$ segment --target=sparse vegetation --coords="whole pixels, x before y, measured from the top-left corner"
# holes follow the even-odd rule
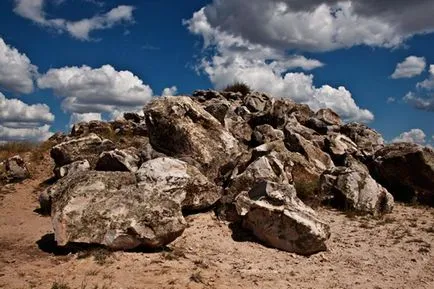
[[[62,281],[57,282],[57,281],[52,284],[51,289],[71,289],[71,287]]]
[[[241,82],[236,82],[232,84],[227,86],[224,90],[226,92],[239,92],[244,96],[248,94],[252,91],[250,87],[245,83]]]
[[[92,249],[91,249],[79,252],[78,256],[76,257],[79,259],[87,258],[92,256],[94,261],[99,265],[101,265],[101,266],[105,264],[110,260],[108,260],[112,255],[113,251],[109,250],[105,248],[94,248]]]
[[[198,271],[194,272],[190,277],[190,280],[194,282],[199,283],[205,284],[205,282],[204,278],[201,273],[200,271]]]

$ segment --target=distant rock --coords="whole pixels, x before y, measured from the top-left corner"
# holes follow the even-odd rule
[[[370,166],[371,171],[376,179],[392,193],[396,200],[407,202],[417,201],[423,204],[434,206],[434,150],[428,147],[424,147],[416,144],[406,143],[394,143],[387,145],[375,153],[373,161]]]
[[[328,108],[324,109],[322,109],[318,110],[315,114],[316,118],[324,122],[329,125],[334,125],[341,126],[343,123],[338,114],[336,113],[332,110]]]
[[[377,150],[381,149],[384,145],[384,141],[382,137],[379,133],[374,130],[369,128],[365,125],[357,123],[350,123],[342,126],[340,130],[343,134],[347,136],[356,144],[362,155],[366,159],[370,159]]]
[[[0,162],[0,181],[2,180],[6,183],[19,182],[24,180],[30,178],[30,173],[23,159],[18,155],[6,159],[4,162]]]
[[[242,226],[251,231],[255,236],[270,246],[283,250],[303,255],[309,255],[326,250],[326,241],[330,236],[330,230],[328,225],[323,222],[318,218],[313,210],[305,205],[297,198],[295,188],[287,184],[281,184],[270,182],[263,182],[258,184],[248,192],[244,192],[237,196],[236,201],[236,206],[238,214],[242,217]]]

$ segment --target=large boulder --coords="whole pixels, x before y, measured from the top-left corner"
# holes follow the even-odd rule
[[[361,152],[363,157],[369,160],[373,155],[376,151],[384,146],[384,140],[380,134],[374,130],[369,128],[365,125],[357,123],[349,123],[341,127],[341,133],[349,137],[357,146]]]
[[[160,194],[166,194],[171,196],[171,198],[182,197],[180,201],[183,209],[188,210],[202,210],[210,207],[218,201],[222,194],[221,189],[211,182],[196,168],[182,161],[173,158],[163,157],[144,162],[136,174],[139,188],[143,187],[147,190],[158,192]]]
[[[321,193],[326,197],[330,198],[329,202],[336,207],[348,211],[356,211],[362,213],[367,213],[376,216],[391,212],[394,205],[394,200],[392,195],[372,178],[367,170],[358,170],[353,168],[337,167],[327,171],[321,176]]]
[[[18,155],[16,155],[5,160],[4,162],[0,163],[0,180],[2,180],[7,183],[10,182],[18,182],[26,179],[30,177],[30,173],[23,159]]]
[[[218,178],[220,168],[227,164],[232,159],[240,154],[239,144],[237,140],[222,126],[220,122],[189,97],[164,97],[153,101],[144,109],[149,135],[150,142],[155,149],[169,156],[178,157],[191,158],[201,171],[211,180]]]
[[[114,149],[115,147],[114,143],[108,140],[104,139],[104,140],[95,134],[92,133],[87,136],[70,140],[59,144],[53,147],[50,152],[51,156],[55,162],[56,167],[61,167],[76,161],[85,159],[89,161],[91,167],[94,167],[98,159],[100,154],[105,151],[109,151]]]
[[[330,236],[330,229],[328,225],[319,219],[313,210],[305,205],[297,198],[295,188],[287,184],[279,184],[271,182],[263,182],[258,184],[249,191],[243,192],[236,197],[236,208],[238,213],[242,218],[242,223],[243,227],[251,231],[260,240],[273,247],[290,252],[305,255],[310,255],[327,249],[325,242]]]
[[[88,173],[78,173],[64,179],[64,184],[58,187],[52,199],[52,209],[51,213],[55,236],[58,245],[63,246],[71,242],[94,244],[100,244],[113,249],[131,249],[141,246],[152,248],[160,247],[169,243],[182,234],[187,225],[182,215],[181,204],[182,196],[166,194],[160,191],[154,191],[143,186],[139,188],[135,184],[134,174],[122,172],[93,172]]]
[[[283,140],[285,137],[283,131],[276,129],[274,129],[271,125],[265,124],[257,126],[253,132],[253,140],[258,144],[262,144],[279,140]]]
[[[131,147],[126,149],[117,149],[110,151],[103,152],[99,157],[98,161],[97,161],[95,169],[101,171],[125,171],[136,172],[140,165],[141,160],[139,156],[139,152],[135,147]]]
[[[408,143],[394,143],[387,145],[383,148],[377,151],[374,156],[374,160],[370,166],[371,171],[374,177],[393,194],[396,200],[407,202],[418,201],[423,204],[434,206],[434,150],[428,147],[424,147],[416,144]]]

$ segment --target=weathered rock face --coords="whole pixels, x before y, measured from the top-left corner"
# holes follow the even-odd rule
[[[338,114],[337,114],[332,110],[328,108],[324,109],[322,109],[318,110],[315,114],[316,118],[324,122],[329,125],[336,125],[340,126],[343,124]]]
[[[121,150],[117,149],[110,151],[103,152],[99,157],[98,161],[97,161],[95,169],[101,171],[125,171],[136,172],[140,165],[141,160],[139,156],[139,152],[136,148],[132,147],[125,149]]]
[[[79,160],[67,165],[61,166],[63,167],[58,167],[54,169],[55,176],[59,179],[64,177],[68,175],[83,171],[89,171],[90,169],[90,165],[88,161],[86,160]]]
[[[137,172],[138,188],[146,188],[146,190],[157,192],[162,195],[168,195],[171,199],[179,198],[182,208],[186,210],[202,210],[210,207],[216,203],[220,198],[222,193],[220,188],[210,181],[196,168],[182,161],[172,158],[164,157],[151,160],[144,163]]]
[[[59,186],[53,198],[51,215],[57,244],[63,246],[70,242],[101,244],[114,249],[131,249],[140,246],[145,246],[151,248],[159,247],[169,243],[181,235],[186,227],[186,223],[182,215],[179,197],[175,195],[162,194],[143,187],[139,188],[134,184],[135,178],[131,173],[109,172],[74,173],[68,180],[67,185]]]
[[[363,124],[355,123],[350,123],[341,127],[341,133],[349,137],[357,146],[362,154],[366,158],[370,158],[376,151],[384,146],[384,141],[381,135],[374,130],[369,128]]]
[[[240,154],[238,142],[215,118],[196,103],[189,97],[165,97],[167,98],[158,99],[149,104],[145,109],[145,115],[149,133],[150,142],[154,148],[170,156],[177,157],[190,157],[199,164],[199,169],[208,177],[212,180],[216,179],[219,174],[219,169],[226,164],[234,157]]]
[[[337,165],[343,164],[347,156],[352,155],[360,155],[359,150],[357,146],[351,139],[344,135],[337,133],[331,133],[326,137],[325,142],[326,151],[327,151]]]
[[[0,181],[2,180],[7,183],[12,182],[18,182],[26,179],[30,177],[30,173],[24,161],[20,156],[17,155],[12,157],[5,160],[4,162],[0,163]]]
[[[253,133],[253,138],[258,144],[262,144],[279,140],[283,140],[285,136],[284,135],[283,131],[276,129],[274,129],[271,125],[265,124],[264,125],[260,125],[256,127]]]
[[[368,171],[358,171],[352,168],[340,167],[324,172],[321,178],[321,188],[322,194],[331,198],[330,203],[339,208],[345,210],[351,210],[371,214],[376,216],[391,212],[394,205],[394,201],[393,197],[385,188],[380,185],[370,176]]]
[[[87,135],[89,136],[74,139],[61,143],[53,147],[50,153],[51,157],[55,160],[56,167],[60,167],[71,163],[80,160],[88,160],[92,168],[95,165],[100,154],[105,151],[109,151],[114,149],[115,147],[114,143],[108,140],[103,140],[95,134]]]
[[[253,188],[248,192],[244,192],[237,196],[236,201],[236,206],[238,214],[242,217],[242,225],[247,229],[251,230],[254,235],[261,240],[269,245],[279,249],[304,255],[310,255],[327,249],[325,242],[330,236],[330,230],[328,225],[318,219],[314,211],[302,203],[296,196],[295,188],[291,185],[266,182],[262,182]]]
[[[82,122],[75,124],[72,128],[70,135],[73,137],[83,137],[93,133],[97,135],[109,135],[113,133],[113,131],[110,124],[106,122],[95,120],[91,120],[93,121],[86,122]]]
[[[416,144],[406,143],[389,144],[375,153],[374,160],[370,166],[371,171],[376,179],[392,193],[396,200],[408,202],[417,201],[423,204],[434,206],[434,150],[430,148],[421,146]]]

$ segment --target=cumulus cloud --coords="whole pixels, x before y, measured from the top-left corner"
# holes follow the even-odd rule
[[[415,91],[411,91],[406,94],[403,98],[403,100],[412,106],[418,109],[427,111],[434,112],[434,65],[430,65],[430,74],[428,78],[421,82],[417,83]]]
[[[17,99],[8,99],[0,92],[0,141],[39,141],[44,140],[51,135],[49,124],[53,122],[55,117],[50,111],[50,108],[44,104],[37,104],[29,105]]]
[[[388,97],[386,101],[388,104],[393,103],[397,102],[396,101],[396,98],[392,97]]]
[[[106,112],[110,113],[116,110],[122,111],[129,110],[134,110],[141,107],[150,100],[153,95],[152,89],[130,71],[117,71],[110,65],[106,65],[95,69],[88,66],[74,67],[66,67],[55,69],[51,69],[37,80],[38,87],[44,89],[52,89],[57,96],[63,98],[62,104],[62,108],[67,112],[83,114],[84,113],[101,113]]]
[[[0,88],[10,91],[21,93],[29,93],[33,91],[33,78],[37,72],[37,67],[31,64],[31,62],[26,55],[21,53],[16,49],[6,44],[0,36]]]
[[[171,86],[173,87],[165,88],[162,92],[162,96],[173,96],[177,94],[177,87],[175,86]]]
[[[403,0],[394,1],[358,0],[309,0],[305,1],[293,0],[252,0],[247,2],[243,0],[214,0],[202,10],[211,26],[229,34],[242,37],[250,42],[277,48],[316,51],[325,51],[351,47],[355,45],[365,45],[379,47],[395,47],[399,45],[409,37],[415,34],[433,31],[434,27],[434,21],[431,16],[434,12],[434,9],[430,0],[407,1]]]
[[[92,31],[99,30],[108,29],[116,25],[123,23],[129,23],[134,21],[133,14],[134,6],[120,5],[103,14],[75,21],[71,21],[60,18],[48,18],[43,8],[46,0],[15,0],[16,5],[14,9],[15,13],[36,23],[42,26],[54,29],[60,32],[66,31],[76,38],[82,40],[91,40],[90,34]]]
[[[402,62],[397,64],[397,66],[394,72],[391,76],[391,78],[395,79],[402,78],[410,78],[419,75],[424,71],[426,66],[426,62],[424,57],[409,56]]]
[[[345,120],[367,122],[371,121],[375,118],[370,111],[358,107],[349,91],[344,87],[334,88],[328,85],[317,87],[313,84],[313,75],[297,72],[297,73],[289,71],[298,68],[309,70],[323,66],[320,61],[313,59],[308,59],[301,55],[288,55],[285,50],[252,42],[240,36],[230,34],[211,24],[204,8],[194,14],[190,20],[184,22],[190,32],[203,37],[205,47],[204,56],[197,69],[206,73],[216,88],[222,88],[236,81],[245,82],[254,89],[271,93],[272,95],[290,98],[296,101],[308,104],[314,109],[329,107],[336,111]],[[224,0],[217,3],[225,3]]]
[[[423,130],[416,128],[418,129],[412,129],[409,131],[401,133],[400,135],[392,140],[392,142],[407,142],[419,144],[424,145],[426,144],[426,135]]]

